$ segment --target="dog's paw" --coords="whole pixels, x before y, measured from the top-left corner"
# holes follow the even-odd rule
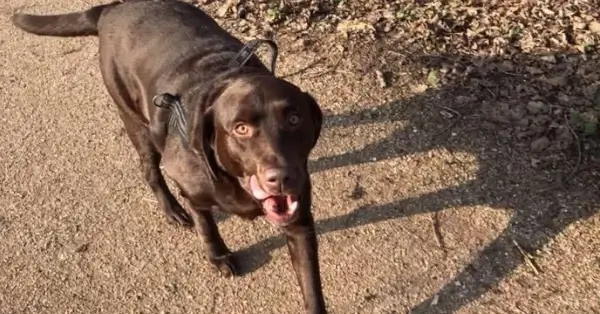
[[[209,259],[212,265],[218,270],[221,275],[226,278],[230,278],[238,275],[238,271],[235,256],[231,253],[220,255],[221,256],[210,257]]]
[[[177,224],[188,228],[193,226],[193,221],[190,216],[176,200],[171,202],[167,202],[163,207],[163,210],[167,220],[171,224]]]

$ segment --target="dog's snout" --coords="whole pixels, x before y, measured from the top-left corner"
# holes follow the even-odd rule
[[[265,180],[265,185],[272,189],[276,189],[280,188],[288,183],[289,179],[289,176],[286,171],[282,169],[272,168],[271,169],[267,169],[264,176]]]

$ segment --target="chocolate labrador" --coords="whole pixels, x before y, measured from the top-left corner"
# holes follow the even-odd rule
[[[48,36],[97,36],[99,40],[100,69],[107,90],[116,104],[127,133],[139,155],[143,175],[169,220],[194,227],[201,236],[209,261],[227,276],[236,275],[236,261],[220,234],[212,214],[212,210],[219,210],[248,219],[262,216],[285,234],[293,266],[303,295],[307,313],[325,313],[318,259],[317,241],[311,209],[311,184],[307,166],[308,156],[319,138],[323,115],[314,98],[294,85],[277,77],[251,52],[242,62],[237,59],[247,46],[219,26],[211,17],[192,5],[175,0],[126,0],[93,7],[85,11],[56,15],[14,14],[12,22],[18,27],[30,33]],[[175,182],[187,204],[188,211],[184,210],[170,191],[158,165],[162,162],[167,175]]]

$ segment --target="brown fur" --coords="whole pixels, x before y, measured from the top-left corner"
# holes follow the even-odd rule
[[[300,284],[307,313],[325,313],[319,270],[317,242],[311,209],[311,186],[306,161],[320,134],[322,113],[314,98],[287,81],[274,77],[255,56],[242,69],[229,69],[227,63],[244,45],[217,25],[210,17],[191,5],[173,0],[156,1],[132,0],[92,8],[86,11],[45,17],[18,13],[13,18],[14,24],[29,32],[52,36],[75,36],[98,35],[100,43],[100,66],[105,85],[115,103],[128,135],[139,154],[143,174],[169,220],[185,225],[193,224],[203,240],[209,260],[227,275],[235,275],[237,271],[236,260],[221,237],[212,215],[214,209],[251,219],[264,215],[260,201],[255,200],[249,192],[249,177],[254,175],[264,182],[270,169],[278,169],[281,179],[281,191],[299,196],[299,209],[293,217],[279,226],[286,236],[293,266]],[[189,143],[183,142],[175,131],[168,127],[169,110],[152,105],[152,97],[162,93],[170,93],[180,98],[186,110]],[[176,182],[189,207],[189,213],[184,210],[169,190],[159,168],[161,161],[168,176]],[[232,131],[240,120],[251,128],[253,136],[242,138]],[[290,113],[299,117],[300,124],[288,124]]]

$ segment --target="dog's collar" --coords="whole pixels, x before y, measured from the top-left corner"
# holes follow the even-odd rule
[[[231,68],[240,68],[244,66],[250,59],[254,55],[256,51],[262,43],[268,45],[271,51],[271,72],[274,76],[276,65],[276,61],[278,54],[278,48],[274,41],[266,39],[255,39],[250,41],[245,45],[242,48],[235,57],[231,59],[228,65]]]

